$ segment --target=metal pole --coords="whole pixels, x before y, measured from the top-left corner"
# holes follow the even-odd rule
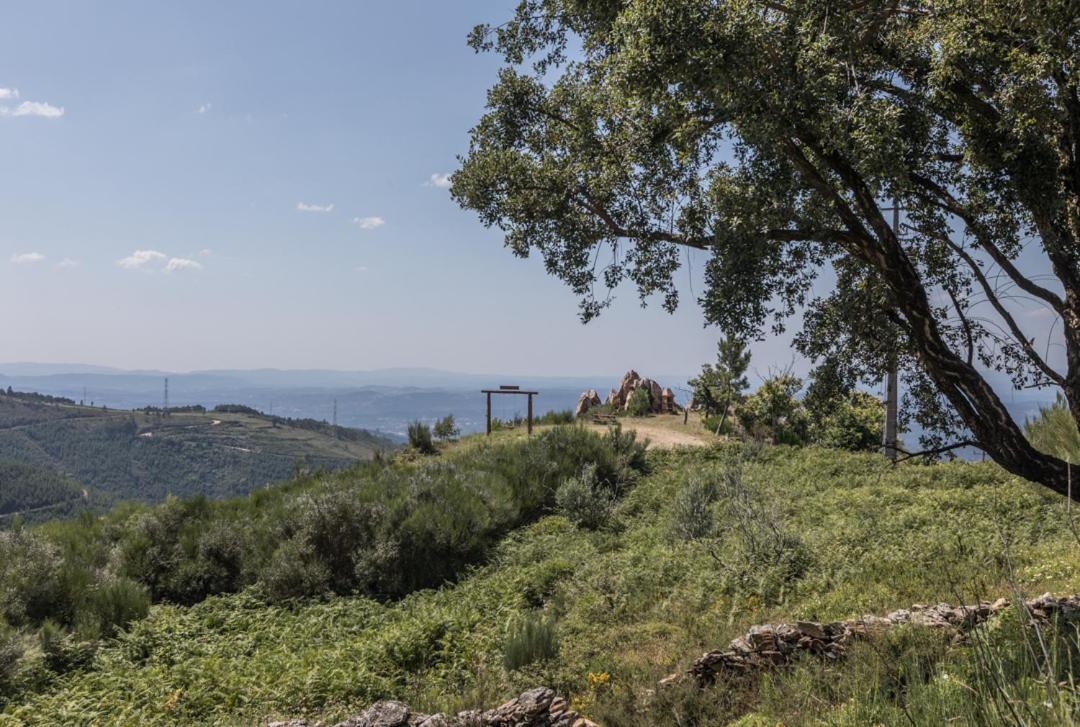
[[[533,394],[527,394],[528,404],[527,434],[531,436],[533,425]]]
[[[491,393],[487,391],[486,396],[486,433],[489,437],[491,433]]]
[[[897,459],[898,382],[897,360],[895,350],[889,353],[888,369],[886,382],[885,413],[883,451],[884,456],[895,463]],[[892,212],[892,225],[894,233],[899,240],[899,209],[898,202],[894,197]]]

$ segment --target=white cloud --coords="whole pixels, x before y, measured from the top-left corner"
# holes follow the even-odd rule
[[[13,264],[32,264],[39,263],[45,260],[45,255],[37,252],[26,252],[28,253],[13,254],[10,259]]]
[[[373,230],[386,224],[384,219],[378,216],[371,216],[369,217],[357,217],[353,219],[353,222],[365,230]]]
[[[369,271],[367,266],[356,266],[355,269],[356,272],[361,272],[361,273]]]
[[[4,106],[0,108],[0,115],[17,117],[22,116],[31,116],[49,118],[58,118],[63,116],[65,112],[63,107],[57,107],[45,102],[29,101],[25,101],[13,108]]]
[[[122,268],[131,270],[142,269],[153,263],[159,262],[168,258],[165,254],[155,250],[136,250],[129,256],[118,260],[116,264]]]
[[[169,260],[165,267],[165,272],[177,272],[187,270],[195,270],[202,269],[202,264],[194,260],[174,257]]]
[[[300,211],[309,212],[331,212],[335,204],[331,203],[325,205],[315,204],[311,204],[300,201],[297,205],[296,209]]]
[[[207,257],[211,256],[212,252],[212,250],[208,248],[203,248],[205,249],[200,250],[198,254],[201,257]]]
[[[19,93],[18,89],[15,89],[0,87],[0,100],[19,99]]]
[[[429,176],[429,181],[425,183],[425,186],[431,186],[441,188],[449,188],[451,185],[451,173],[434,173]]]
[[[57,265],[61,268],[71,268],[76,267],[79,265],[78,261],[68,257],[64,257]]]
[[[212,103],[204,103],[198,107],[196,113],[202,115],[208,113],[212,108]]]

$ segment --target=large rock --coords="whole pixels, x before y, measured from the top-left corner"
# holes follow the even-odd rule
[[[591,389],[582,393],[577,404],[575,411],[575,416],[581,416],[587,412],[591,408],[602,405],[601,399],[595,389]]]

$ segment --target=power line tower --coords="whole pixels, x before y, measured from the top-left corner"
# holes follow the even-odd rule
[[[166,418],[169,414],[169,405],[168,382],[167,376],[164,380],[164,391],[163,404],[162,415]]]

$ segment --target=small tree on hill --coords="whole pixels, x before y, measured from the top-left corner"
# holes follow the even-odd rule
[[[453,414],[448,414],[447,416],[435,422],[432,430],[435,437],[441,441],[445,442],[454,439],[460,434],[460,430],[457,426]]]
[[[652,403],[651,396],[648,390],[644,387],[634,388],[630,396],[627,407],[627,411],[631,416],[638,417],[644,417],[652,411]]]
[[[418,420],[409,424],[407,432],[409,446],[423,454],[433,454],[437,451],[432,440],[432,429],[426,424]]]
[[[740,402],[749,383],[745,375],[751,358],[751,354],[743,341],[732,337],[723,337],[718,344],[717,364],[704,364],[700,375],[688,382],[693,391],[694,401],[702,406],[707,417],[718,413],[721,417],[716,430],[719,435],[731,406]]]

